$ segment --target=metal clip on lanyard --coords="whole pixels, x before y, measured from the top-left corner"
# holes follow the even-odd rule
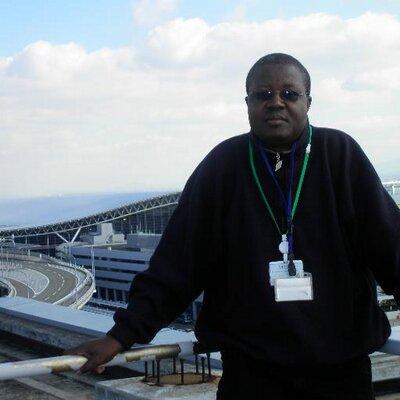
[[[293,221],[297,208],[300,195],[302,188],[311,150],[312,130],[312,126],[309,124],[308,143],[305,152],[299,182],[297,186],[294,200],[292,205],[292,187],[294,178],[295,153],[297,145],[297,140],[292,146],[290,158],[291,158],[290,169],[291,168],[289,189],[287,198],[285,198],[281,187],[277,179],[276,175],[271,166],[264,149],[260,143],[258,143],[259,151],[268,171],[277,187],[281,200],[285,210],[287,223],[287,229],[286,233],[283,233],[277,222],[274,214],[263,189],[255,166],[253,148],[249,137],[249,156],[252,173],[256,184],[259,190],[262,199],[278,231],[282,238],[282,243],[284,243],[287,237],[288,247],[288,262],[289,260],[288,271],[290,276],[296,275],[295,266],[293,260]]]

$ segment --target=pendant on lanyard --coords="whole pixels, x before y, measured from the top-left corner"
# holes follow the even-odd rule
[[[283,258],[284,262],[288,262],[289,244],[288,246],[287,236],[286,234],[282,234],[282,240],[280,244],[279,245],[279,251],[283,254]]]
[[[265,153],[265,151],[260,143],[258,144],[261,156],[268,171],[274,181],[286,213],[287,230],[284,234],[280,228],[264,191],[261,185],[259,177],[255,166],[253,148],[249,137],[249,156],[252,173],[256,184],[259,190],[262,199],[267,209],[269,214],[281,237],[281,241],[279,245],[279,250],[283,255],[283,259],[284,263],[288,263],[288,271],[290,276],[296,275],[296,269],[293,260],[293,220],[296,212],[301,191],[303,186],[304,178],[307,169],[311,148],[312,128],[309,124],[308,141],[305,152],[300,176],[294,200],[292,205],[292,187],[294,179],[295,150],[296,152],[297,141],[292,145],[290,169],[290,181],[288,194],[286,198],[278,181],[276,175],[271,166]]]

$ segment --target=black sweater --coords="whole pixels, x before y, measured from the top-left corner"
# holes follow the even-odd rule
[[[286,366],[332,364],[374,351],[384,344],[390,333],[390,326],[376,299],[375,279],[387,293],[398,297],[400,278],[400,211],[381,183],[371,164],[357,143],[345,133],[328,128],[314,128],[310,159],[294,222],[294,258],[303,260],[305,271],[313,273],[314,301],[276,302],[269,281],[268,262],[283,259],[277,248],[281,239],[267,211],[252,177],[248,153],[248,139],[254,141],[252,134],[244,134],[229,139],[216,146],[198,166],[186,184],[178,205],[151,260],[148,270],[137,275],[132,283],[128,308],[118,310],[114,317],[116,324],[109,333],[126,347],[136,343],[148,343],[160,329],[173,322],[204,289],[203,305],[197,321],[195,332],[198,340],[206,345],[222,349],[242,351],[253,357]],[[281,204],[273,182],[256,150],[255,162],[263,185],[275,214],[283,215]],[[296,183],[299,177],[307,139],[306,128],[300,138],[296,158]],[[289,167],[286,154],[279,178],[286,183]]]

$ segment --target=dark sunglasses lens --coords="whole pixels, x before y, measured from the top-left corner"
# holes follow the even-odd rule
[[[288,101],[293,102],[297,101],[300,95],[300,94],[294,91],[290,90],[285,90],[281,92],[281,95],[282,99]]]
[[[255,92],[253,95],[254,99],[261,102],[264,101],[268,101],[272,99],[274,95],[274,94],[268,91],[261,91],[259,92]]]

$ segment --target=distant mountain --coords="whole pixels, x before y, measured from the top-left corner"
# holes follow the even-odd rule
[[[127,204],[168,193],[166,192],[139,192],[135,193],[99,194],[72,195],[27,199],[0,199],[0,229],[6,229],[22,227],[42,225],[83,217],[101,212]]]

